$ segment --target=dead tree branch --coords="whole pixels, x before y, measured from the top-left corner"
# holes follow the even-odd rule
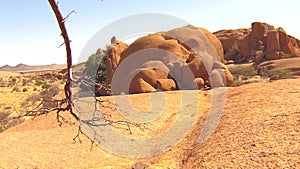
[[[76,13],[75,9],[74,11],[73,9],[64,19],[63,21],[66,22],[68,18],[69,18],[71,14]]]
[[[67,80],[65,85],[65,89],[64,89],[67,102],[67,106],[66,109],[70,111],[70,112],[76,119],[76,120],[89,125],[90,126],[101,126],[108,125],[112,126],[117,125],[122,125],[127,127],[127,129],[130,133],[131,135],[131,127],[133,126],[137,127],[141,129],[145,129],[146,128],[143,124],[139,124],[133,123],[126,121],[115,121],[105,118],[105,116],[100,117],[100,118],[95,117],[95,113],[94,118],[90,120],[81,120],[79,116],[73,112],[73,107],[74,105],[72,101],[72,91],[71,89],[73,80],[72,77],[72,57],[71,53],[70,40],[65,26],[65,22],[68,17],[73,13],[76,11],[72,11],[64,18],[61,13],[55,0],[48,0],[55,15],[61,30],[61,35],[63,36],[66,49],[67,57],[67,70],[68,68],[67,76]],[[97,99],[95,95],[92,95],[95,100],[95,104],[98,104],[102,105],[104,107],[99,99]],[[95,105],[95,109],[94,113],[97,111],[97,106]],[[82,133],[82,131],[79,126],[80,133]],[[102,121],[104,121],[104,123],[98,123]],[[91,137],[90,140],[95,141]],[[95,92],[89,91],[93,94]],[[87,81],[86,81],[82,83],[87,83]],[[100,113],[103,115],[102,112]],[[89,84],[84,84],[87,85]],[[59,114],[59,109],[58,112]]]
[[[63,17],[55,0],[48,0],[49,3],[54,13],[61,31],[61,35],[63,36],[64,42],[66,48],[67,64],[67,79],[64,90],[67,101],[67,110],[69,110],[72,115],[77,119],[75,120],[79,120],[79,117],[74,113],[72,108],[73,104],[72,99],[72,54],[71,50],[70,41],[65,25],[65,19],[68,18],[73,11],[68,14],[66,18]]]
[[[63,17],[55,0],[48,0],[49,3],[54,13],[60,29],[61,31],[61,36],[63,37],[66,50],[67,64],[67,76],[66,81],[64,86],[64,90],[65,98],[59,100],[55,100],[52,98],[45,100],[45,98],[33,109],[28,111],[24,114],[13,118],[15,119],[29,116],[34,117],[42,115],[46,115],[52,111],[56,111],[56,117],[61,126],[62,122],[69,123],[64,117],[59,114],[63,111],[68,111],[76,120],[80,122],[78,133],[74,139],[75,142],[77,138],[80,141],[79,135],[82,134],[86,136],[93,143],[100,143],[101,133],[96,132],[95,128],[104,126],[108,126],[125,129],[132,135],[132,127],[135,127],[143,131],[148,128],[143,124],[141,124],[124,120],[116,120],[112,118],[110,114],[101,109],[108,109],[112,111],[118,110],[114,107],[115,105],[113,103],[96,97],[95,93],[96,92],[89,87],[96,85],[103,86],[97,83],[92,77],[86,78],[84,77],[78,80],[74,80],[72,76],[72,55],[70,43],[71,43],[65,26],[65,22],[67,18],[69,18],[72,13],[75,13],[75,11],[71,11],[66,17]],[[92,118],[88,119],[84,119],[77,104],[78,99],[75,93],[73,97],[72,88],[72,84],[74,87],[81,84],[87,88],[90,95],[93,99],[87,104],[94,106],[92,112]],[[92,134],[84,132],[85,131],[81,129],[83,123],[93,132]]]

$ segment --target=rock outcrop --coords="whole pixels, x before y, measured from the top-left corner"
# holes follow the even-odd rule
[[[229,78],[233,75],[226,69],[222,69],[227,66],[222,63],[224,61],[223,48],[221,43],[216,36],[205,29],[192,26],[187,26],[180,28],[174,29],[167,32],[161,32],[145,36],[138,39],[127,47],[127,45],[114,39],[111,46],[106,53],[108,56],[107,67],[107,82],[110,82],[112,94],[129,93],[138,93],[151,92],[157,90],[166,91],[178,89],[200,89],[211,85],[210,80],[210,75],[213,70],[213,65],[217,63],[224,66],[218,72],[214,71],[214,76],[222,78],[220,84],[213,87],[220,87],[226,84],[230,85],[233,81]]]
[[[270,25],[265,23],[258,22],[254,22],[250,29],[223,30],[214,33],[218,38],[221,42],[224,50],[224,56],[225,60],[232,60],[236,63],[241,63],[254,62],[258,64],[264,61],[285,58],[296,57],[300,57],[300,41],[297,39],[289,35],[288,36],[282,27],[277,29]]]
[[[107,57],[106,64],[106,84],[110,84],[112,79],[113,74],[117,67],[120,61],[120,57],[123,52],[127,49],[128,45],[120,41],[117,41],[114,36],[111,40],[111,44],[107,50],[105,54],[106,54],[108,58]],[[98,49],[97,53],[99,51]]]

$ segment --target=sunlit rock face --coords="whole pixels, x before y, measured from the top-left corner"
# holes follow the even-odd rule
[[[297,39],[287,34],[284,29],[280,27],[276,28],[266,23],[254,22],[251,28],[247,29],[223,30],[214,33],[218,38],[221,42],[224,49],[224,60],[232,60],[236,63],[243,63],[254,62],[258,64],[264,61],[269,60],[281,59],[282,58],[300,57],[300,41]]]
[[[218,38],[207,30],[203,28],[198,28],[190,25],[181,28],[177,28],[166,32],[161,32],[145,36],[138,39],[130,45],[128,47],[121,42],[115,43],[106,54],[108,55],[108,60],[106,70],[108,76],[106,82],[109,82],[111,86],[111,94],[130,93],[128,94],[158,91],[163,91],[187,89],[201,89],[207,86],[211,86],[210,74],[213,70],[213,66],[216,62],[224,66],[218,66],[218,69],[225,69],[222,71],[218,71],[223,78],[222,83],[213,86],[219,87],[232,84],[232,75],[223,63],[224,59],[222,44]]]

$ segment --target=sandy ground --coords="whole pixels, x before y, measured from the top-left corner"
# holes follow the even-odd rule
[[[187,157],[183,168],[300,168],[300,108],[299,104],[300,96],[300,79],[293,80],[283,80],[271,82],[251,84],[235,88],[228,89],[228,92],[225,113],[215,133],[207,142],[194,146],[192,151],[186,153]]]
[[[215,132],[206,142],[199,144],[198,139],[206,117],[208,110],[205,106],[199,109],[196,123],[187,137],[169,151],[155,157],[144,159],[135,159],[125,158],[106,152],[99,147],[95,147],[91,150],[91,143],[86,137],[81,136],[82,143],[74,143],[73,140],[77,133],[78,129],[77,125],[71,125],[65,124],[60,128],[56,122],[55,113],[51,113],[46,116],[38,117],[32,121],[27,121],[15,127],[0,133],[0,168],[121,168],[130,168],[135,163],[140,162],[147,165],[151,168],[255,168],[299,168],[300,146],[300,108],[299,104],[300,94],[300,79],[294,79],[292,80],[283,80],[271,82],[255,83],[242,86],[235,88],[227,88],[227,94],[224,114]],[[180,92],[170,92],[168,95],[170,105],[166,113],[169,121],[172,113],[176,112],[177,98]],[[140,95],[132,97],[136,105],[143,105],[146,99],[140,99],[147,96]],[[201,92],[201,96],[203,103],[209,103],[210,91]],[[64,116],[72,120],[72,118],[65,112]],[[168,125],[162,125],[164,130]]]

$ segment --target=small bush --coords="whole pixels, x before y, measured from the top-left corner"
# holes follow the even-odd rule
[[[289,54],[283,54],[281,57],[281,59],[284,59],[291,58],[291,55]]]
[[[14,77],[10,77],[9,87],[10,85],[11,87],[16,85],[17,81],[18,80]]]
[[[26,92],[29,90],[27,88],[22,88],[24,89],[21,91]]]
[[[51,86],[48,88],[47,88],[41,92],[42,98],[45,100],[51,100],[51,98],[52,98],[56,95],[61,91],[60,87],[57,85],[53,85]]]
[[[88,59],[86,63],[86,67],[83,72],[84,75],[91,79],[92,79],[96,80],[94,82],[96,83],[103,84],[103,83],[106,79],[107,74],[106,73],[106,62],[108,58],[106,55],[92,54]],[[95,86],[92,86],[88,87],[84,85],[81,85],[80,88],[81,91],[89,91],[89,90],[93,91],[95,90]]]
[[[247,82],[247,81],[257,75],[258,75],[257,70],[255,70],[255,68],[251,66],[246,66],[238,65],[233,67],[232,67],[229,69],[232,75],[233,75],[234,81],[232,85],[234,87],[240,86],[248,83]]]
[[[21,90],[20,91],[19,87],[14,87],[12,91],[10,92],[20,92]]]
[[[5,129],[7,129],[11,127],[15,126],[25,121],[25,119],[23,118],[16,118],[18,119],[14,119],[8,122],[8,124],[7,124]]]
[[[25,79],[23,79],[22,84],[22,86],[26,86],[27,82]]]
[[[230,73],[231,71],[232,75],[237,76],[252,77],[257,75],[257,73],[258,75],[257,70],[253,69],[255,68],[251,66],[237,66],[230,68]]]
[[[23,118],[11,119],[13,120],[9,119],[9,117],[11,113],[6,111],[4,112],[0,112],[0,132],[1,132],[9,128],[17,125],[25,121]]]
[[[241,80],[234,80],[232,85],[230,86],[235,87],[236,87],[246,84],[246,82]]]
[[[36,102],[41,100],[42,99],[42,95],[38,93],[35,93],[31,95],[27,97],[28,98],[24,101],[27,102],[32,102],[32,104],[35,104]]]
[[[42,86],[42,89],[47,89],[51,87],[51,85],[46,83],[42,84],[41,88]]]
[[[53,83],[57,81],[58,79],[58,78],[54,76],[50,76],[50,78],[48,78],[51,83]]]
[[[8,111],[3,111],[5,112],[0,112],[0,122],[7,120],[10,114]]]
[[[270,78],[270,80],[288,79],[294,78],[293,77],[293,75],[288,72],[290,71],[282,70],[271,71],[268,70],[263,72],[262,71],[261,76],[262,76],[266,78]]]
[[[6,126],[9,120],[9,117],[10,113],[6,111],[4,112],[0,112],[0,132],[1,132],[6,129]]]
[[[96,81],[101,83],[102,82],[106,79],[106,65],[105,63],[107,59],[107,57],[106,55],[102,55],[94,54],[90,56],[87,61],[85,70],[83,71],[84,75],[88,76],[94,78],[92,79],[96,78]]]
[[[7,85],[4,79],[1,77],[0,80],[0,87],[6,87]]]
[[[36,79],[34,85],[39,86],[41,86],[43,83],[43,81],[39,79]]]
[[[31,78],[29,79],[27,79],[26,82],[27,85],[31,85],[33,83]]]

